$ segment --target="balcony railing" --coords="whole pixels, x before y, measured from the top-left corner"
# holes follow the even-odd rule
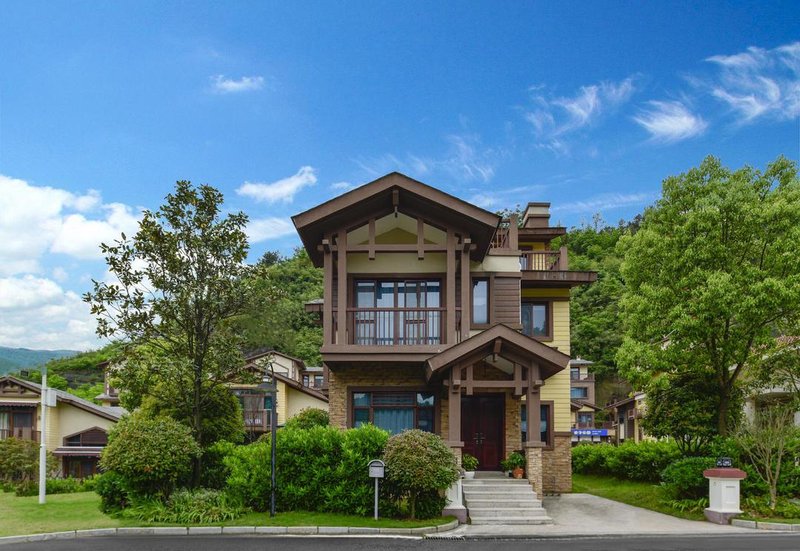
[[[496,231],[492,239],[491,248],[499,250],[516,250],[518,247],[518,215],[513,215],[508,219],[503,219]]]
[[[567,270],[566,250],[563,248],[558,251],[523,251],[520,258],[520,266],[523,271],[544,271]]]
[[[0,429],[0,440],[4,440],[10,438],[15,438],[25,440],[36,441],[40,441],[40,432],[24,427],[23,428],[7,429]]]
[[[434,345],[441,344],[446,313],[446,308],[349,308],[347,314],[349,344],[373,346],[421,345]]]
[[[264,432],[268,431],[271,426],[271,410],[246,410],[243,412],[244,416],[245,430]]]
[[[581,376],[582,375],[578,374],[571,373],[570,376],[571,381],[588,382],[594,382],[595,379],[594,374],[589,374]]]

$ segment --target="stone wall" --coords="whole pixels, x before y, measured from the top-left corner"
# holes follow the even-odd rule
[[[511,452],[520,450],[522,449],[521,432],[521,406],[523,402],[519,399],[514,399],[512,391],[507,391],[505,397],[505,453],[503,458],[507,457]]]
[[[529,447],[525,449],[526,463],[526,475],[538,497],[541,498],[543,494],[543,450],[539,447]]]
[[[553,449],[544,449],[542,453],[543,474],[542,481],[544,492],[549,493],[568,493],[572,491],[571,445],[571,435],[568,433],[556,433],[554,436],[554,445]]]

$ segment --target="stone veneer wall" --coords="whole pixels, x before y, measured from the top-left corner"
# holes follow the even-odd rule
[[[519,399],[514,399],[512,391],[507,391],[505,397],[505,453],[503,459],[514,451],[522,450],[521,431],[521,405],[524,403]]]
[[[571,445],[571,435],[568,433],[556,433],[554,436],[554,445],[553,449],[543,449],[542,454],[543,473],[542,480],[543,490],[547,493],[568,493],[572,491]]]

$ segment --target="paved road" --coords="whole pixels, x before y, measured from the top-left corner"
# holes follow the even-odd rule
[[[519,551],[642,551],[797,551],[800,547],[800,534],[765,534],[717,536],[607,538],[575,538],[528,540],[494,540],[466,541],[387,538],[371,538],[305,537],[287,538],[240,536],[136,537],[92,538],[61,540],[2,546],[2,551],[109,551],[265,551],[327,551],[331,550],[362,551],[378,550],[383,551],[483,551],[488,550]]]

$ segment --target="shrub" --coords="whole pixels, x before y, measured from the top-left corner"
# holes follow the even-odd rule
[[[518,468],[524,469],[526,465],[526,459],[521,453],[517,452],[511,452],[505,460],[501,461],[501,469],[508,471],[512,471]]]
[[[318,426],[325,427],[329,426],[329,414],[327,411],[317,408],[304,408],[293,417],[286,421],[285,428],[300,429],[310,429]]]
[[[603,475],[608,474],[607,458],[616,451],[616,447],[610,444],[580,444],[572,449],[572,458],[573,472],[581,474],[588,474]]]
[[[675,500],[697,500],[708,497],[709,487],[708,481],[703,475],[703,470],[715,467],[716,459],[708,457],[688,457],[676,461],[665,468],[661,474],[662,486],[669,497]]]
[[[474,471],[478,468],[479,463],[478,459],[471,454],[465,453],[462,457],[461,463],[463,468],[467,471]]]
[[[113,513],[121,510],[128,506],[130,502],[130,495],[124,477],[113,471],[108,471],[96,477],[95,484],[95,491],[101,498],[101,511],[105,513]]]
[[[16,482],[37,479],[39,464],[39,443],[12,437],[0,441],[0,480],[7,482]],[[48,473],[54,473],[58,461],[48,452],[47,459]]]
[[[420,504],[419,513],[431,514],[433,508],[441,502],[439,497],[434,504],[430,504],[430,498],[434,495],[439,495],[459,478],[459,472],[454,454],[437,435],[419,430],[409,430],[393,436],[388,440],[384,454],[387,470],[386,476],[391,491],[398,499],[407,499],[411,518],[417,518],[417,505]],[[440,508],[434,515],[442,513]]]
[[[239,502],[232,499],[222,491],[205,489],[195,490],[182,489],[173,493],[166,503],[157,499],[149,499],[137,502],[135,506],[126,510],[124,516],[149,523],[154,522],[186,524],[196,524],[217,523],[232,520],[239,517],[245,511]]]
[[[659,482],[662,471],[673,462],[682,456],[676,444],[668,441],[662,442],[645,441],[639,443],[627,442],[615,448],[615,450],[606,457],[606,465],[607,473],[618,478],[652,482]]]
[[[179,479],[188,475],[191,469],[192,461],[200,453],[200,449],[193,437],[189,428],[168,417],[148,417],[139,411],[123,418],[109,434],[109,441],[102,454],[100,465],[105,470],[114,471],[124,479],[126,488],[129,492],[141,496],[149,496],[166,499]]]
[[[50,495],[55,494],[74,493],[78,492],[91,491],[91,489],[85,488],[82,479],[71,478],[57,479],[52,478],[46,480],[46,493]],[[39,491],[39,486],[38,481],[29,480],[16,485],[15,494],[20,497],[25,496],[31,496],[38,495]]]

